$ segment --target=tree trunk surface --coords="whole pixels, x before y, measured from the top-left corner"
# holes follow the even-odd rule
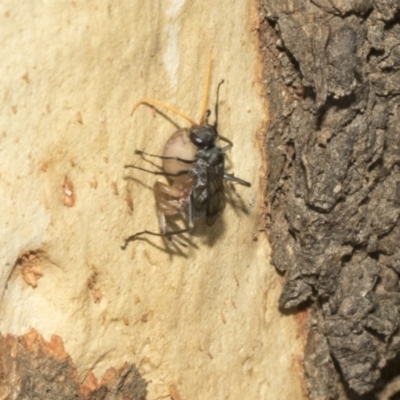
[[[399,173],[400,149],[399,93],[400,83],[400,2],[388,0],[359,0],[343,2],[334,0],[286,1],[262,0],[260,35],[264,57],[264,79],[270,101],[270,122],[267,138],[269,230],[273,265],[286,276],[279,302],[280,308],[288,312],[300,306],[308,309],[309,328],[304,362],[309,393],[311,399],[397,399],[400,395],[399,372],[400,350],[399,278],[400,270],[400,177]]]
[[[1,75],[2,112],[0,116],[0,189],[2,193],[0,295],[0,399],[173,399],[237,399],[394,400],[400,396],[399,368],[400,356],[400,223],[400,121],[398,93],[400,86],[400,5],[397,0],[228,1],[192,0],[99,2],[15,2],[7,0],[0,5]],[[160,172],[160,160],[135,154],[136,149],[159,155],[175,130],[193,126],[171,106],[199,125],[209,62],[212,73],[205,107],[210,110],[209,123],[214,124],[219,82],[218,132],[234,144],[226,154],[226,172],[251,183],[251,187],[224,185],[228,204],[212,227],[198,221],[186,247],[179,244],[171,251],[162,237],[144,235],[121,248],[128,236],[144,230],[159,232],[154,184],[167,178],[124,166],[129,165]],[[144,98],[162,102],[152,107],[141,105],[132,113],[134,104]]]
[[[263,61],[260,51],[260,17],[258,4],[245,1],[176,0],[167,2],[141,1],[104,2],[98,1],[44,2],[37,0],[22,2],[7,0],[0,3],[1,75],[2,112],[0,116],[0,189],[2,193],[0,295],[0,399],[8,399],[241,399],[307,399],[308,395],[302,368],[308,325],[306,312],[284,314],[277,308],[283,280],[270,263],[270,247],[266,233],[265,178],[267,160],[264,146],[267,130],[269,89],[262,84]],[[209,54],[212,59],[210,94],[207,101],[213,123],[217,84],[224,78],[219,94],[219,132],[235,144],[226,157],[226,171],[253,184],[250,188],[236,185],[237,196],[227,185],[228,206],[212,228],[198,224],[190,246],[171,253],[162,238],[150,236],[130,243],[125,250],[120,249],[126,237],[143,230],[159,231],[152,185],[161,178],[139,170],[123,168],[127,163],[154,170],[159,159],[146,160],[134,153],[137,148],[158,155],[177,126],[190,127],[189,123],[162,106],[158,111],[142,105],[131,115],[133,105],[142,98],[156,99],[174,106],[199,122]],[[269,166],[270,173],[280,166]]]

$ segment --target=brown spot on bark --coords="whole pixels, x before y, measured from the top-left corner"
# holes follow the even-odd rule
[[[22,275],[23,278],[26,283],[34,288],[36,288],[38,284],[38,280],[43,276],[42,265],[41,267],[42,260],[39,252],[35,251],[31,251],[23,255],[17,260],[15,272]]]
[[[27,71],[21,78],[28,84],[30,83],[29,73]]]
[[[98,274],[97,271],[94,271],[92,275],[89,277],[88,282],[88,287],[91,292],[95,303],[99,303],[100,302],[102,297],[102,293],[100,289],[97,285],[97,278]]]
[[[72,182],[66,175],[62,186],[63,190],[63,204],[67,207],[73,207],[75,204],[75,196],[74,187]]]
[[[171,384],[170,386],[169,384],[169,392],[172,399],[173,400],[182,400],[181,396],[180,395],[176,385],[175,384]]]
[[[76,118],[75,116],[76,121],[80,124],[84,124],[83,123],[82,115],[80,111],[79,110],[76,114]]]

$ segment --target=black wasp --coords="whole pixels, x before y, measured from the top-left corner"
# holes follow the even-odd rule
[[[208,122],[210,111],[206,109],[210,79],[211,63],[210,58],[204,92],[200,123],[195,122],[182,112],[162,102],[152,99],[143,99],[136,103],[133,109],[132,114],[140,104],[145,104],[151,107],[160,106],[180,116],[191,123],[191,127],[177,130],[166,143],[162,155],[155,155],[138,150],[134,151],[137,155],[156,157],[162,160],[162,171],[152,171],[132,165],[125,165],[125,168],[132,168],[167,177],[168,183],[157,181],[154,186],[154,191],[156,202],[160,233],[145,230],[128,237],[121,249],[125,249],[129,243],[143,235],[153,235],[165,238],[170,248],[177,243],[185,245],[178,235],[192,231],[197,220],[204,219],[209,227],[213,225],[218,217],[223,211],[226,205],[225,186],[225,181],[249,187],[252,185],[245,181],[225,172],[225,153],[234,145],[231,141],[218,134],[218,104],[219,90],[223,81],[218,84],[215,108],[215,121],[212,126]],[[186,222],[186,227],[182,228],[177,222],[182,216]],[[216,141],[222,141],[227,144],[222,147]]]

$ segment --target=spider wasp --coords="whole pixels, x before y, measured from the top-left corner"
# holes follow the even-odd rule
[[[198,124],[181,111],[163,102],[149,98],[142,99],[135,104],[131,114],[133,114],[139,105],[143,104],[153,108],[157,106],[162,107],[181,117],[190,123],[191,127],[178,129],[166,142],[162,155],[151,154],[137,149],[134,154],[144,156],[155,157],[162,160],[162,171],[154,171],[133,165],[125,165],[124,168],[132,168],[167,177],[168,184],[157,180],[154,187],[160,233],[144,230],[126,238],[121,248],[126,249],[128,243],[144,235],[160,236],[167,240],[168,247],[172,248],[178,243],[186,247],[179,235],[193,231],[196,220],[205,219],[208,226],[213,225],[218,217],[223,211],[226,205],[225,180],[233,191],[233,182],[250,188],[250,183],[225,172],[225,162],[226,152],[233,147],[232,141],[218,134],[218,110],[219,90],[224,81],[220,82],[217,87],[214,125],[207,122],[211,112],[206,109],[210,83],[211,61],[210,56],[204,89],[200,121]],[[177,223],[177,219],[183,217],[187,225],[183,228]],[[220,146],[217,141],[225,142],[224,146]]]

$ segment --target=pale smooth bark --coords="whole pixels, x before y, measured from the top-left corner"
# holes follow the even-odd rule
[[[0,332],[19,336],[34,328],[47,339],[54,334],[60,336],[82,379],[91,370],[99,379],[109,367],[120,368],[125,362],[134,363],[147,383],[149,400],[169,395],[172,384],[183,399],[307,399],[302,371],[305,319],[279,313],[277,304],[282,282],[269,262],[270,250],[263,224],[265,162],[262,145],[268,118],[260,77],[257,35],[257,10],[246,1],[204,1],[44,2],[35,0],[30,2],[5,1],[0,5],[1,73],[2,112],[0,118],[0,189],[2,193],[0,293]],[[229,170],[253,184],[251,188],[237,187],[248,214],[238,205],[228,205],[220,221],[193,239],[196,246],[185,250],[187,257],[168,254],[161,238],[131,243],[124,252],[120,248],[124,238],[141,229],[158,230],[152,188],[156,177],[139,171],[128,173],[138,181],[126,180],[123,165],[144,162],[133,153],[136,148],[159,154],[175,127],[143,105],[130,117],[132,105],[144,96],[168,102],[198,120],[207,61],[211,50],[213,59],[210,107],[214,104],[217,83],[225,78],[220,95],[220,133],[235,142],[228,161]],[[173,120],[186,127],[188,123],[172,115]]]

